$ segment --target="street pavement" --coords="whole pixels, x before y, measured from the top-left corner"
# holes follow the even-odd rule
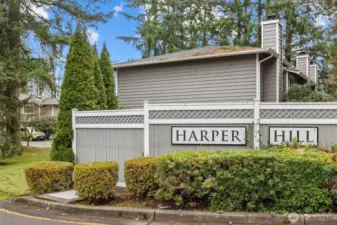
[[[75,214],[66,213],[54,210],[33,208],[25,205],[21,205],[0,201],[0,225],[67,225],[71,224],[78,225],[100,225],[104,224],[109,225],[209,225],[204,223],[183,223],[171,221],[164,221],[160,222],[152,221],[130,220],[114,218],[109,218],[91,215],[89,213],[81,215]],[[216,225],[213,222],[212,225]]]
[[[52,141],[51,140],[47,140],[45,141],[30,141],[29,145],[32,147],[43,148],[50,148],[52,143]],[[27,142],[26,141],[22,141],[22,146],[27,146]]]

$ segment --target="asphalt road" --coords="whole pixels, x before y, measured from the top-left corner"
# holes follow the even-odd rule
[[[52,143],[52,141],[50,140],[46,140],[48,141],[30,141],[30,143],[29,143],[31,147],[46,148],[50,148]],[[22,146],[27,146],[27,142],[26,141],[22,141]]]
[[[150,221],[130,220],[114,218],[107,218],[98,216],[90,215],[89,213],[81,215],[75,214],[70,214],[58,211],[53,210],[33,208],[25,205],[21,205],[0,201],[0,225],[67,225],[71,224],[78,225],[141,225],[211,225],[221,225],[212,223],[208,224],[202,223],[183,223],[171,221],[155,222],[157,221]]]
[[[146,225],[149,221],[141,221],[125,220],[109,218],[98,218],[90,216],[82,215],[75,215],[61,214],[57,212],[47,212],[43,211],[27,214],[22,213],[0,208],[0,224],[3,225],[67,225],[71,224],[82,225],[96,225],[100,224],[119,225]]]

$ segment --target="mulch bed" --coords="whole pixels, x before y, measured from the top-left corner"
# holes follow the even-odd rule
[[[188,204],[183,206],[177,206],[174,201],[161,200],[153,198],[149,199],[138,199],[129,194],[126,188],[121,187],[117,187],[116,189],[116,193],[115,198],[109,201],[103,202],[98,204],[94,204],[89,202],[85,200],[83,201],[77,202],[77,204],[84,205],[97,205],[102,206],[125,207],[140,208],[161,209],[171,209],[200,210],[206,210],[207,208],[202,201],[192,201]]]

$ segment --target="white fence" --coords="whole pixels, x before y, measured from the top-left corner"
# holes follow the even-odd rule
[[[269,144],[270,126],[295,127],[317,127],[317,134],[320,138],[316,143],[325,148],[337,143],[337,103],[269,103],[257,101],[242,103],[219,103],[185,104],[151,104],[145,100],[143,109],[138,109],[107,111],[81,111],[73,110],[73,127],[74,131],[73,150],[78,162],[113,160],[117,157],[120,162],[129,158],[142,155],[148,156],[186,149],[198,149],[201,145],[173,145],[171,141],[171,126],[238,126],[253,127],[252,144],[256,149]],[[213,149],[217,148],[230,149],[239,149],[235,146],[209,146],[203,148]],[[97,153],[92,154],[91,149]]]

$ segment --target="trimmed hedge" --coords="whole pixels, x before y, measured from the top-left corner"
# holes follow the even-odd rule
[[[73,167],[73,163],[61,162],[40,162],[36,163],[32,163],[28,165],[24,168],[25,176],[29,189],[31,194],[35,195],[55,192],[60,191],[64,191],[70,189],[72,184]]]
[[[155,193],[158,188],[155,178],[156,166],[157,158],[151,157],[141,157],[125,161],[124,175],[125,177],[126,186],[129,192],[136,197],[141,198],[148,197],[152,197]]]
[[[332,210],[334,195],[331,191],[333,178],[337,173],[337,166],[330,154],[310,151],[303,154],[298,154],[285,151],[281,152],[257,151],[252,151],[223,152],[198,151],[194,152],[186,151],[163,155],[159,158],[157,167],[160,189],[157,194],[160,199],[175,200],[177,205],[184,205],[191,201],[200,200],[205,201],[212,210],[221,211],[278,211],[311,213],[316,212],[327,212]]]
[[[337,145],[332,145],[331,148],[333,152],[336,152],[337,150]]]
[[[98,202],[110,199],[114,197],[116,189],[116,185],[118,180],[118,164],[115,162],[95,162],[87,164],[79,164],[75,166],[74,173],[74,188],[79,196],[89,200],[91,202]]]

